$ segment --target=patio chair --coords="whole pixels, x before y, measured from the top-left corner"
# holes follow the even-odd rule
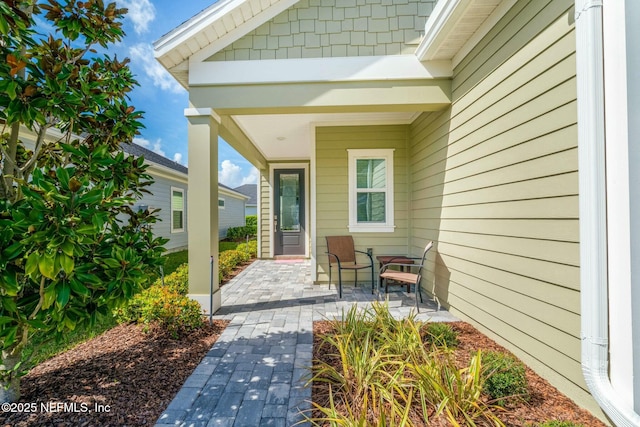
[[[342,270],[351,270],[355,272],[356,287],[358,282],[358,278],[357,274],[358,270],[371,268],[371,279],[372,293],[374,293],[374,272],[372,255],[369,253],[355,250],[353,236],[326,236],[327,251],[329,262],[329,282],[332,283],[332,270],[334,266],[337,266],[339,278],[338,282],[339,288],[339,297],[342,298]],[[369,259],[367,263],[357,263],[356,253],[367,255]]]
[[[394,262],[391,260],[382,267],[379,276],[386,288],[388,280],[414,285],[416,295],[415,298],[416,308],[419,313],[418,293],[420,297],[420,302],[423,302],[420,284],[427,254],[433,246],[433,242],[431,241],[426,246],[421,258],[415,257],[402,257],[402,258],[414,260],[420,260],[420,264],[416,263],[410,264],[406,263]],[[403,267],[401,271],[390,269],[388,269],[393,266]]]

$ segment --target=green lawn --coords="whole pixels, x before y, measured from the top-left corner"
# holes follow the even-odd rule
[[[183,250],[181,251],[175,252],[165,255],[166,260],[164,266],[164,272],[165,276],[173,272],[182,264],[188,262],[188,250]]]
[[[188,250],[181,250],[183,251],[173,252],[165,255],[166,260],[164,266],[164,272],[165,276],[173,272],[182,264],[188,262]],[[241,242],[237,242],[221,241],[219,244],[219,252],[223,252],[228,250],[232,250],[236,249]]]

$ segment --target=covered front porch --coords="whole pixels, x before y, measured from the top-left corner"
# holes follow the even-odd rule
[[[344,286],[342,299],[338,298],[335,285],[313,285],[310,260],[257,260],[227,284],[221,288],[222,307],[213,318],[229,320],[230,323],[211,350],[196,369],[158,421],[157,426],[200,423],[204,425],[293,425],[302,419],[300,412],[310,408],[311,389],[304,387],[307,368],[312,363],[313,322],[342,315],[354,304],[364,308],[379,299],[384,301],[385,295],[372,294],[368,285]],[[414,295],[403,292],[401,287],[394,287],[387,295],[391,314],[404,318],[414,309]],[[419,319],[434,321],[457,321],[455,317],[437,306],[433,301],[426,299],[420,306]]]

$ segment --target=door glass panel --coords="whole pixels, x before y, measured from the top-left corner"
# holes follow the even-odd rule
[[[280,174],[280,227],[283,232],[299,232],[301,228],[299,215],[300,211],[299,176],[298,174]]]

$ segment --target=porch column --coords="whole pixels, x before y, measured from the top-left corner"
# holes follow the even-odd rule
[[[205,313],[210,313],[210,280],[213,280],[213,313],[222,305],[218,279],[218,140],[220,119],[211,108],[190,108],[184,110],[188,121],[188,155],[189,159],[187,207],[188,223],[189,296],[200,303]],[[213,266],[209,263],[212,256]]]

